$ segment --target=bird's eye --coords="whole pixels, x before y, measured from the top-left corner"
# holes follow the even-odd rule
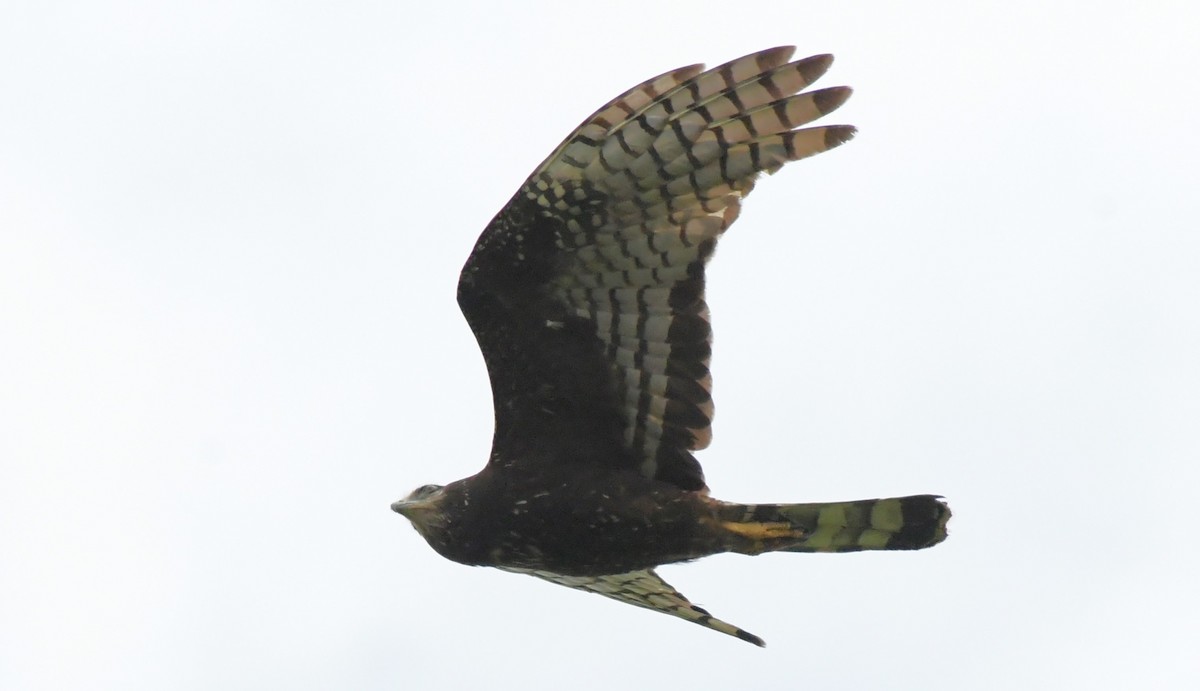
[[[412,494],[413,497],[418,499],[427,497],[438,491],[442,487],[438,485],[431,484],[418,487]]]

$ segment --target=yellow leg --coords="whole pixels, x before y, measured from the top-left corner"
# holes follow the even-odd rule
[[[748,539],[759,541],[763,541],[775,539],[802,539],[807,537],[807,533],[786,522],[755,522],[741,523],[729,521],[724,521],[721,525],[725,529]]]

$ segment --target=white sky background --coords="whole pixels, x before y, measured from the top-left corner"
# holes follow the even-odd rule
[[[0,681],[2,689],[662,688],[1187,689],[1200,677],[1200,573],[1195,540],[1200,364],[1198,12],[1194,3],[761,3],[632,3],[405,7],[401,2],[7,2],[0,14]],[[715,321],[716,439],[701,458],[716,496],[740,501],[832,500],[938,491],[955,508],[951,539],[926,553],[717,557],[662,572],[697,603],[767,639],[765,651],[678,620],[498,571],[466,568],[439,558],[387,504],[422,483],[455,480],[483,467],[491,437],[490,397],[482,361],[453,299],[457,272],[479,232],[533,167],[588,113],[627,87],[672,66],[725,60],[783,42],[839,56],[822,85],[852,84],[857,95],[828,121],[859,125],[855,142],[762,181],[711,265],[710,295]]]

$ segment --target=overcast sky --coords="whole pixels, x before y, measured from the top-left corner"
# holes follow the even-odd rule
[[[652,688],[1191,689],[1200,677],[1200,566],[1195,541],[1200,453],[1200,175],[1195,2],[522,3],[206,2],[5,2],[0,14],[0,681],[2,689],[648,689]],[[852,84],[856,96],[828,121],[861,128],[853,143],[762,180],[711,265],[709,289],[715,325],[715,443],[700,456],[715,496],[742,501],[820,501],[931,492],[946,495],[955,513],[947,543],[921,553],[723,556],[661,572],[696,603],[768,640],[765,651],[681,621],[527,578],[443,561],[387,505],[416,486],[476,473],[490,450],[491,404],[483,363],[453,298],[458,271],[479,232],[537,163],[592,110],[629,86],[667,69],[789,43],[838,58],[822,85]]]

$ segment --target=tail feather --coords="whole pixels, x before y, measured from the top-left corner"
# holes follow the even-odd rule
[[[731,505],[734,510],[727,517],[726,527],[739,539],[750,541],[735,550],[750,553],[769,551],[812,552],[845,552],[867,550],[912,550],[932,547],[947,537],[946,525],[952,513],[940,496],[917,495],[905,497],[830,503]]]

